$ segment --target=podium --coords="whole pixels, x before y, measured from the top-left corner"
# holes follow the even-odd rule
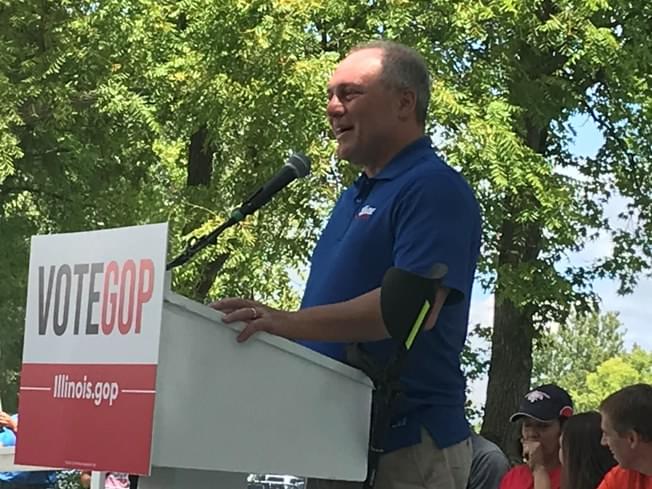
[[[221,323],[222,313],[172,292],[165,268],[167,227],[165,223],[114,229],[33,237],[31,246],[21,381],[20,426],[15,459],[23,465],[95,470],[95,486],[102,485],[101,474],[107,471],[144,472],[151,466],[151,476],[141,478],[140,489],[244,487],[248,473],[290,474],[308,477],[360,481],[366,479],[373,383],[364,373],[282,338],[260,332],[241,345],[235,340],[243,325]],[[2,459],[8,463],[11,450]]]
[[[318,478],[361,481],[366,478],[372,392],[373,386],[369,378],[358,370],[310,350],[289,340],[260,332],[243,344],[237,344],[236,337],[243,325],[221,323],[222,313],[170,291],[168,286],[165,294],[161,329],[150,477],[141,477],[139,484],[141,489],[202,488],[245,488],[247,473],[279,473]]]

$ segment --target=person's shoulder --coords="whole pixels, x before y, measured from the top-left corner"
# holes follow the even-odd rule
[[[465,182],[465,180],[461,173],[452,167],[433,150],[432,153],[423,154],[410,167],[406,174],[411,178],[420,177],[446,179],[446,178],[457,181]]]
[[[620,466],[616,465],[611,470],[606,473],[598,487],[598,489],[613,489],[618,488],[623,479],[623,470]]]
[[[652,488],[652,477],[646,476],[636,471],[623,468],[617,464],[606,474],[598,489],[613,489],[631,487]]]
[[[472,444],[474,457],[477,455],[481,455],[494,457],[499,456],[507,461],[507,458],[503,452],[498,445],[480,435],[474,434],[472,436]]]
[[[451,167],[433,153],[432,157],[424,158],[415,164],[411,166],[409,170],[404,173],[401,181],[403,189],[411,193],[416,192],[423,192],[435,196],[446,198],[461,198],[470,201],[476,201],[472,188],[460,172]]]
[[[598,487],[598,489],[614,489],[619,488],[629,480],[630,476],[630,471],[624,469],[618,465],[616,465],[604,476],[602,481]]]
[[[474,450],[478,450],[487,451],[496,450],[500,451],[498,445],[481,435],[474,432],[472,432],[471,437],[472,445]]]

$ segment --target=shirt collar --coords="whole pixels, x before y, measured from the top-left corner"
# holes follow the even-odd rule
[[[384,168],[375,176],[370,178],[363,172],[355,182],[356,186],[363,180],[391,180],[395,178],[404,171],[407,167],[412,165],[414,161],[414,156],[421,151],[432,148],[432,143],[429,136],[423,136],[406,146],[394,156]]]

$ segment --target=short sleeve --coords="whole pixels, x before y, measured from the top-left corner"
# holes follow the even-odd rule
[[[393,214],[395,234],[394,239],[394,266],[422,275],[427,275],[435,263],[444,263],[449,269],[442,285],[451,289],[449,302],[459,302],[470,288],[479,246],[480,224],[479,209],[470,189],[459,175],[452,170],[447,170],[428,173],[404,188],[399,198]]]

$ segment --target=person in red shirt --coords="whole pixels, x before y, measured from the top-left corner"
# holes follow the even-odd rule
[[[602,443],[609,447],[619,465],[613,468],[605,477],[598,489],[652,489],[652,384],[636,384],[622,389],[610,395],[601,403],[600,410],[602,418],[601,424],[602,432]]]
[[[559,386],[552,384],[547,384],[538,387],[526,394],[520,404],[519,410],[510,417],[511,422],[521,421],[521,438],[523,457],[526,463],[512,468],[503,478],[500,485],[500,489],[560,489],[561,465],[559,459],[559,440],[563,423],[573,414],[573,404],[569,394]]]

